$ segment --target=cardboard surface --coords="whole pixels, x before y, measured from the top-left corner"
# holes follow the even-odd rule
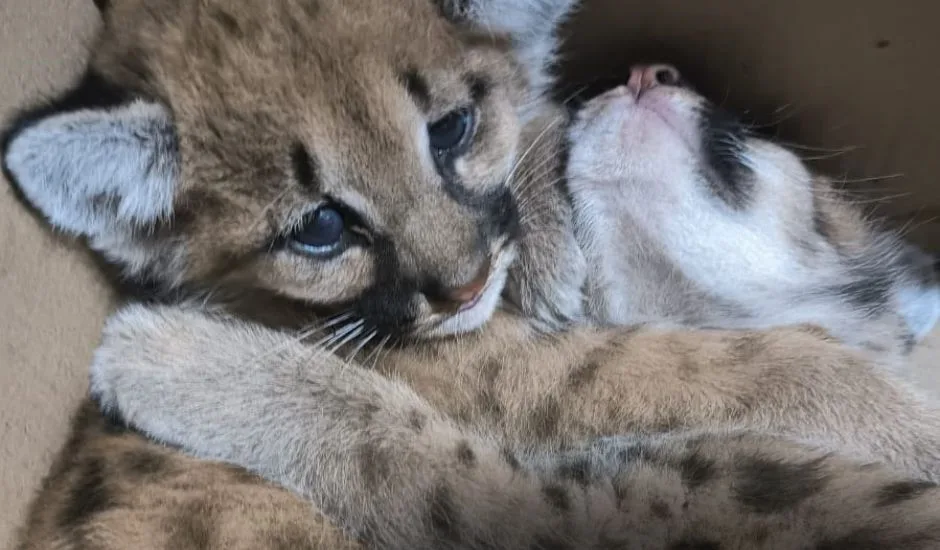
[[[778,122],[783,139],[826,150],[853,146],[859,149],[823,161],[830,173],[851,178],[883,177],[866,185],[879,191],[863,197],[897,196],[879,206],[882,212],[906,221],[913,218],[912,235],[921,243],[940,251],[940,188],[935,179],[940,169],[940,67],[934,58],[940,50],[935,21],[940,20],[940,4],[932,0],[913,0],[902,3],[848,0],[771,2],[763,0],[732,0],[631,2],[626,0],[591,0],[572,26],[574,50],[567,72],[574,77],[616,74],[637,59],[675,61],[702,89],[736,109],[751,109],[759,122]],[[112,298],[82,249],[51,235],[14,200],[5,182],[0,182],[0,369],[0,544],[6,544],[21,519],[22,511],[64,437],[67,417],[86,387],[86,367]],[[91,0],[1,0],[0,5],[0,115],[4,120],[12,107],[65,85],[82,66],[85,48],[99,18]],[[940,388],[937,372],[940,333],[934,333],[934,345],[921,349],[923,387]],[[825,151],[805,150],[808,156],[827,156]]]

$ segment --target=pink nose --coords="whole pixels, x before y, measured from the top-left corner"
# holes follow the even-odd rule
[[[669,65],[661,64],[648,65],[636,66],[632,68],[627,87],[636,95],[659,86],[678,86],[680,83],[680,74],[677,69]]]

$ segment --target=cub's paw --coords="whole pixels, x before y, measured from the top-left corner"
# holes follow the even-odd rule
[[[193,323],[200,318],[195,313],[173,308],[152,308],[134,304],[123,309],[108,320],[103,331],[102,341],[94,354],[90,370],[89,394],[105,415],[140,429],[143,415],[147,415],[148,423],[153,419],[152,411],[158,411],[180,405],[174,401],[185,398],[179,395],[179,386],[185,385],[185,372],[190,369],[185,362],[186,356],[196,360],[200,356],[192,346],[192,333],[199,329]]]

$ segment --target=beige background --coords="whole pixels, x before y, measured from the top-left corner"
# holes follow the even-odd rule
[[[709,93],[737,109],[749,109],[763,122],[781,121],[779,134],[788,141],[828,148],[858,147],[856,151],[825,161],[826,169],[849,178],[902,175],[869,183],[883,195],[899,195],[879,209],[902,220],[915,219],[913,235],[922,243],[940,250],[940,188],[935,179],[940,170],[940,66],[934,58],[940,53],[940,34],[936,33],[940,4],[934,0],[895,2],[844,0],[737,0],[662,1],[592,0],[573,26],[573,44],[580,52],[569,65],[572,76],[603,73],[615,74],[637,58],[673,60]],[[0,184],[0,503],[0,544],[9,540],[26,503],[63,439],[68,415],[85,388],[85,370],[111,297],[81,249],[49,234],[15,202],[6,184]],[[12,107],[63,86],[80,70],[85,50],[98,19],[91,0],[0,0],[0,117],[6,118]],[[938,348],[925,347],[921,352],[924,386],[936,388]]]

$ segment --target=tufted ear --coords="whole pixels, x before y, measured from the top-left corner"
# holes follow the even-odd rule
[[[87,237],[95,241],[121,239],[170,216],[179,173],[179,159],[176,139],[168,111],[159,104],[137,100],[109,105],[70,105],[61,103],[27,113],[14,122],[2,140],[2,161],[4,173],[25,199],[48,219],[53,226],[68,233]]]
[[[529,72],[534,88],[545,89],[552,82],[546,71],[554,59],[558,46],[558,28],[574,11],[581,0],[437,0],[446,16],[455,22],[468,24],[488,33],[508,35],[512,39],[521,60]]]

